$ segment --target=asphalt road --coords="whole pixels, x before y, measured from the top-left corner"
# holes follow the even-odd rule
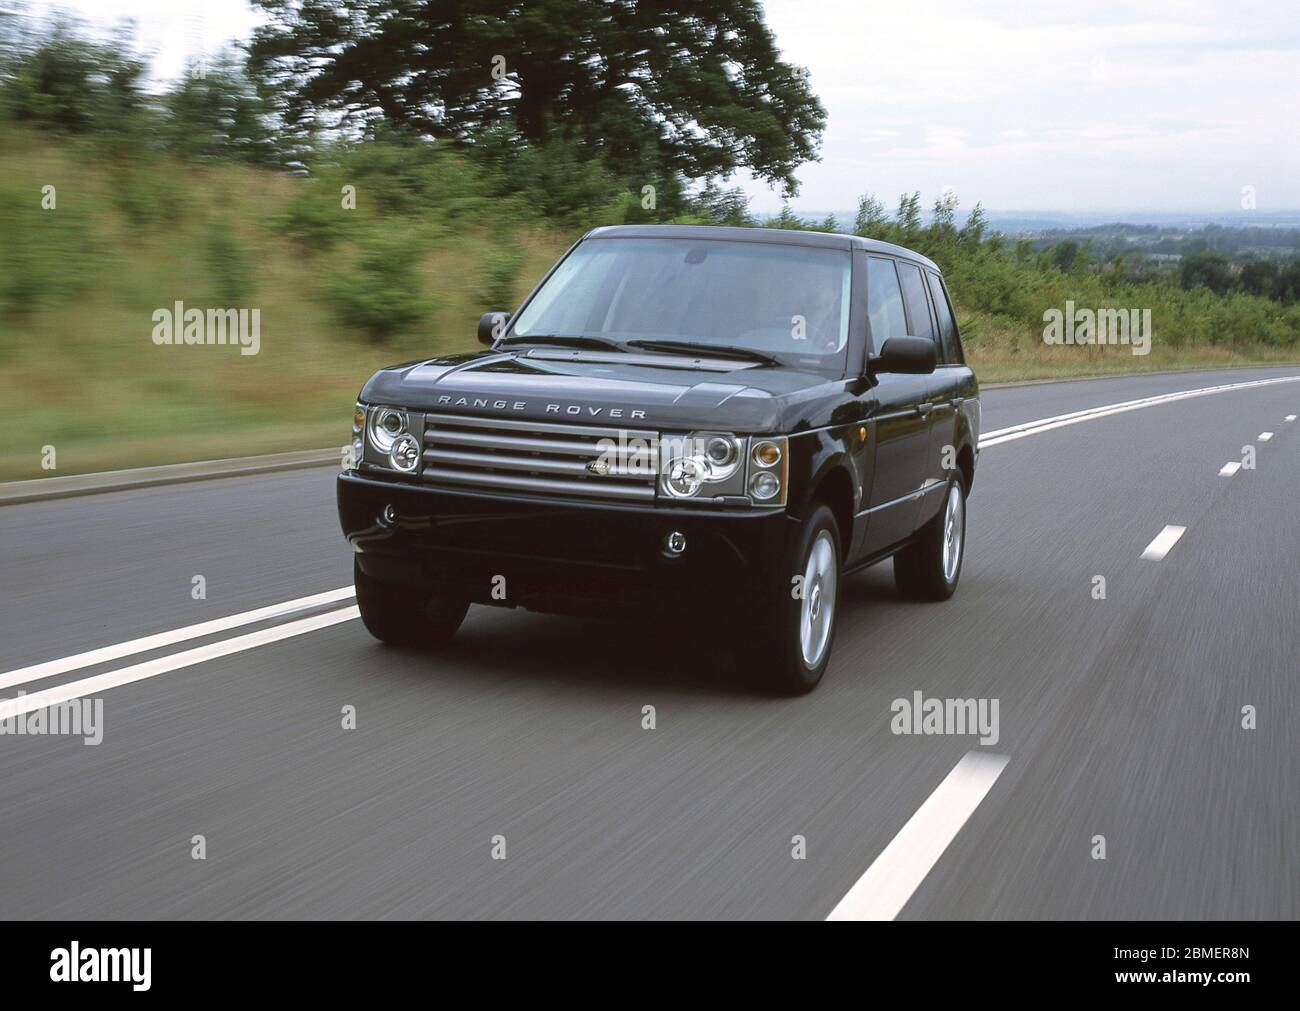
[[[1007,766],[901,909],[901,918],[1297,918],[1300,914],[1300,518],[1300,411],[1300,382],[1185,399],[1042,432],[982,451],[970,509],[963,583],[953,601],[922,606],[897,600],[887,563],[846,582],[833,663],[816,693],[790,701],[754,694],[739,671],[713,654],[684,658],[671,649],[672,630],[474,608],[454,643],[437,655],[384,648],[353,620],[104,691],[104,742],[92,747],[73,737],[0,736],[0,917],[338,917],[826,917],[969,751],[1005,755]],[[322,468],[0,508],[0,672],[348,585],[352,569],[334,514],[333,472]],[[1300,373],[1300,369],[1247,370],[1038,385],[984,392],[984,430],[1162,393]],[[892,701],[925,697],[998,699],[1000,740],[891,734]],[[21,685],[28,693],[264,627],[254,625]],[[1139,557],[1167,524],[1187,528],[1162,561]],[[1256,447],[1257,468],[1219,476],[1246,444]],[[193,575],[206,577],[207,600],[191,599]],[[644,705],[656,706],[657,729],[641,729]],[[341,728],[343,706],[356,706],[357,729]],[[792,836],[806,839],[806,860],[791,859]],[[1106,600],[1093,600],[1094,575],[1106,576]],[[206,838],[206,860],[192,859],[193,836]],[[506,860],[491,858],[495,835],[506,837]],[[1257,727],[1243,729],[1242,706],[1254,706]]]

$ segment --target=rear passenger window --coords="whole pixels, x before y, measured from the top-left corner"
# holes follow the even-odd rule
[[[894,262],[886,258],[868,257],[868,315],[874,350],[878,353],[887,338],[899,336],[906,336],[908,332],[904,312],[902,295]]]
[[[920,268],[912,264],[899,263],[898,267],[903,287],[904,296],[912,328],[910,334],[914,336],[936,339],[925,290],[925,285]]]
[[[941,361],[947,364],[962,364],[964,361],[957,336],[954,318],[942,282],[937,274],[928,273],[927,277],[937,318],[942,350]]]

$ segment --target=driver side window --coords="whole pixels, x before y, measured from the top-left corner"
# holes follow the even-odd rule
[[[894,261],[887,258],[871,256],[867,258],[868,316],[873,349],[878,354],[887,338],[908,335],[901,288]]]

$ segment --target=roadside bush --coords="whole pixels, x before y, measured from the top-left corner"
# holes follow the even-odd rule
[[[481,284],[479,298],[481,312],[500,310],[513,310],[518,304],[514,293],[523,263],[523,258],[514,245],[507,242],[492,245],[484,256],[481,267]]]
[[[333,272],[327,297],[341,323],[363,333],[372,343],[384,343],[409,330],[432,311],[434,301],[425,294],[418,269],[419,251],[424,247],[410,229],[384,224],[367,229],[356,245],[349,266]]]
[[[72,208],[42,210],[30,192],[19,193],[6,187],[0,190],[0,234],[5,238],[0,244],[0,311],[10,317],[23,317],[40,308],[55,305],[61,299],[75,294],[86,285],[95,255],[92,237],[81,216]]]
[[[254,276],[250,256],[246,248],[222,222],[213,222],[209,229],[205,252],[207,261],[215,282],[215,293],[225,306],[238,306],[246,303],[255,286]]]

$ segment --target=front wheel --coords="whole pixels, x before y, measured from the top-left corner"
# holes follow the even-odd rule
[[[895,555],[893,563],[896,586],[903,595],[914,599],[940,601],[950,598],[956,590],[962,567],[965,539],[965,490],[961,478],[954,478],[949,484],[943,509],[919,531],[913,543]]]
[[[805,517],[790,554],[790,578],[778,588],[770,602],[759,609],[752,627],[740,633],[747,638],[740,652],[741,662],[766,686],[781,694],[796,695],[811,691],[820,682],[830,659],[836,623],[841,555],[838,526],[829,507],[818,504]]]
[[[357,603],[363,623],[372,636],[386,643],[403,646],[429,646],[447,641],[455,634],[469,609],[466,598],[434,595],[417,586],[383,582],[366,575],[354,557],[354,579]]]

